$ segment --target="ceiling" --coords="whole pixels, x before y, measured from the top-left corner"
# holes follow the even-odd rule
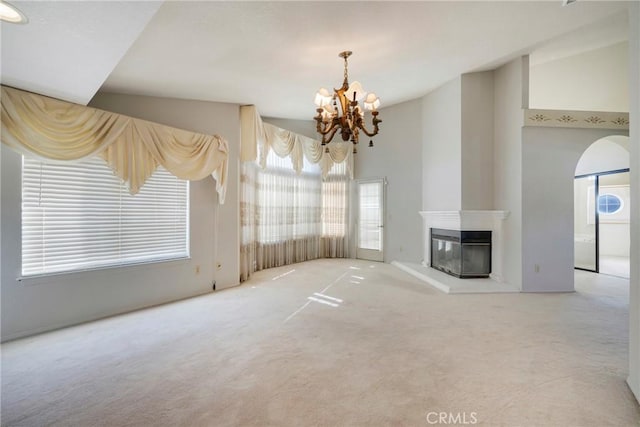
[[[564,7],[561,1],[470,2],[285,2],[79,1],[13,1],[30,19],[27,25],[2,24],[1,83],[86,105],[98,90],[114,92],[256,105],[263,116],[309,120],[314,114],[313,96],[319,87],[337,87],[342,83],[343,65],[338,53],[343,50],[354,51],[349,63],[350,79],[361,81],[365,89],[375,91],[381,98],[383,107],[422,96],[447,81],[465,72],[490,69],[522,54],[539,52],[540,62],[626,40],[626,2],[580,1]]]
[[[109,2],[79,1],[75,2],[33,1],[16,2],[10,1],[28,17],[29,22],[24,25],[1,23],[1,80],[3,84],[81,104],[87,104],[110,74],[159,8],[162,3],[117,1]]]

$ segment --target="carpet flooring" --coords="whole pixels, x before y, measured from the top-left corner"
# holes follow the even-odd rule
[[[1,424],[7,426],[420,426],[443,424],[501,426],[639,426],[640,408],[625,383],[628,363],[628,280],[577,272],[578,292],[563,294],[482,294],[445,295],[391,265],[352,260],[320,260],[263,271],[240,287],[2,344]]]
[[[600,255],[599,269],[600,273],[619,277],[629,279],[630,275],[630,257],[604,256]]]

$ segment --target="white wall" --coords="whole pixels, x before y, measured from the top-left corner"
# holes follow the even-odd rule
[[[584,152],[579,161],[575,171],[576,176],[629,168],[630,161],[629,152],[629,138],[626,136],[613,136],[595,142]]]
[[[423,97],[422,110],[422,210],[427,211],[452,210],[460,210],[462,206],[462,151],[461,147],[462,129],[461,123],[462,117],[462,80],[460,76]],[[399,138],[396,143],[404,144],[403,138]]]
[[[527,56],[513,60],[494,71],[494,149],[493,153],[494,171],[494,209],[510,211],[509,215],[504,222],[504,281],[520,288],[522,284],[522,167],[523,160],[522,151],[522,133],[523,117],[522,110],[526,103],[528,60]]]
[[[536,127],[525,127],[523,131],[522,152],[523,163],[522,176],[522,289],[527,292],[574,291],[574,178],[577,164],[582,154],[593,142],[613,133],[609,130],[575,129]]]
[[[599,255],[603,256],[626,257],[630,257],[630,232],[629,223],[615,224],[603,223],[601,219],[600,225],[599,242]]]
[[[631,214],[631,259],[630,298],[629,307],[630,329],[629,373],[628,382],[636,397],[640,402],[640,261],[640,209],[640,2],[631,2],[629,6],[630,40],[629,52],[630,64],[630,82],[629,86],[631,95],[630,104],[630,147],[631,189],[632,193],[631,198],[632,207]]]
[[[315,139],[320,139],[318,134],[316,130],[316,123],[313,119],[306,120],[302,120],[284,119],[268,117],[262,117],[263,121],[271,124],[278,127]]]
[[[373,138],[375,145],[372,149],[368,147],[369,138],[362,137],[355,158],[355,179],[362,179],[387,177],[384,238],[385,242],[384,261],[389,262],[394,260],[419,262],[422,258],[422,221],[420,216],[422,188],[420,184],[422,176],[421,152],[422,130],[420,126],[422,114],[422,100],[414,100],[382,109],[379,116],[383,121],[380,125],[380,134]]]
[[[1,149],[1,236],[1,331],[2,341],[200,294],[210,292],[212,279],[218,281],[218,289],[237,284],[239,279],[238,258],[238,221],[236,164],[231,160],[227,204],[218,209],[214,181],[210,178],[190,184],[190,221],[191,259],[50,276],[44,278],[17,280],[21,271],[20,256],[21,157],[3,145]],[[237,160],[239,139],[239,110],[237,105],[118,95],[99,95],[93,105],[111,106],[110,110],[182,128],[205,133],[219,133],[229,141],[231,158]],[[216,271],[216,259],[222,263],[222,269]],[[201,272],[195,273],[198,265]]]
[[[461,86],[462,103],[461,108],[461,158],[462,162],[461,203],[463,210],[493,210],[494,168],[493,150],[494,130],[494,75],[493,71],[483,72],[471,73],[462,75]]]
[[[530,108],[605,111],[629,111],[629,79],[628,42],[623,42],[561,59],[534,65],[535,53],[532,57],[532,65],[530,71]]]

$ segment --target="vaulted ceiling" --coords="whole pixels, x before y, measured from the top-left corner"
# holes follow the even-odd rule
[[[472,2],[244,2],[60,1],[13,1],[31,20],[27,25],[1,24],[1,77],[4,84],[83,104],[87,104],[98,90],[104,91],[257,105],[263,116],[309,119],[314,115],[313,96],[319,87],[337,87],[342,83],[343,65],[338,53],[343,50],[353,50],[348,67],[351,80],[360,80],[367,90],[375,91],[386,106],[421,96],[462,73],[493,68],[518,55],[536,52],[541,61],[626,40],[626,2],[580,1],[567,6],[555,1]]]

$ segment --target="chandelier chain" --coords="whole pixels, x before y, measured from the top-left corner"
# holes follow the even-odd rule
[[[348,82],[348,60],[346,55],[344,58],[344,82]]]

